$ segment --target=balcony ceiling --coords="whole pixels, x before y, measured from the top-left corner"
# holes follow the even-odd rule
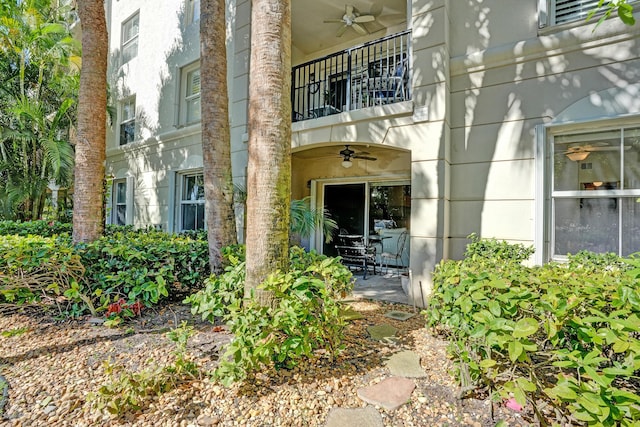
[[[343,1],[331,0],[297,0],[292,3],[292,33],[294,56],[299,55],[303,57],[320,51],[329,50],[333,51],[332,47],[357,44],[384,36],[391,27],[395,27],[406,22],[407,8],[407,0],[347,0]],[[358,34],[353,28],[348,28],[340,38],[336,34],[343,24],[337,23],[326,23],[322,21],[330,19],[342,19],[346,5],[352,5],[357,13],[361,15],[373,14],[377,17],[373,22],[362,24],[369,34],[365,35]]]

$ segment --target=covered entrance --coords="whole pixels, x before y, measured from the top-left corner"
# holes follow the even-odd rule
[[[361,182],[347,182],[324,183],[322,193],[323,205],[338,225],[340,234],[357,235],[365,236],[371,243],[377,245],[377,252],[378,262],[382,262],[379,255],[383,252],[399,255],[389,261],[390,265],[399,265],[408,266],[409,258],[409,245],[407,244],[401,249],[398,245],[398,240],[404,232],[408,233],[410,229],[411,193],[411,187],[409,180],[372,180]],[[332,256],[336,256],[335,242],[323,242],[323,253]]]

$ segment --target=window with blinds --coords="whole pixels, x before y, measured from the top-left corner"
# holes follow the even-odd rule
[[[200,69],[198,68],[187,73],[187,91],[185,100],[186,102],[187,123],[191,123],[200,121],[201,112],[200,103]]]
[[[559,25],[572,22],[581,21],[585,21],[591,11],[598,7],[599,0],[539,0],[539,26],[542,28],[551,25]],[[638,0],[630,0],[629,3],[637,3]]]

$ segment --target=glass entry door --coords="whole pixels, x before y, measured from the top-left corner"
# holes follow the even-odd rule
[[[337,223],[339,229],[338,234],[363,235],[378,243],[378,254],[384,252],[394,253],[398,250],[397,243],[401,233],[410,231],[411,191],[410,181],[375,181],[360,183],[336,184],[324,184],[324,208]],[[323,253],[330,256],[336,256],[335,241],[328,243],[323,243]],[[408,245],[398,257],[402,257],[404,262],[408,264]]]
[[[354,234],[365,235],[365,210],[366,206],[365,197],[365,183],[358,183],[355,184],[326,185],[324,188],[324,208],[331,214],[331,218],[336,221],[341,234]],[[335,242],[328,243],[324,242],[323,253],[330,256],[337,256],[337,252],[335,248]]]

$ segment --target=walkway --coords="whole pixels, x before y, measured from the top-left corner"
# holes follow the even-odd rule
[[[366,280],[363,280],[362,273],[354,274],[356,281],[352,294],[353,297],[405,304],[409,304],[408,298],[402,288],[400,276],[391,272],[385,275],[375,274],[368,274]]]

